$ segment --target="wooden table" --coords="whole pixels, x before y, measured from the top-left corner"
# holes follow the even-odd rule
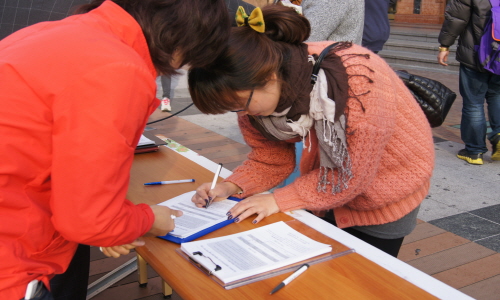
[[[175,252],[180,245],[156,238],[146,238],[146,245],[137,249],[139,262],[140,284],[146,281],[144,265],[147,261],[166,283],[163,290],[168,294],[170,285],[184,300],[193,299],[438,299],[427,292],[358,254],[353,253],[314,265],[297,279],[275,294],[268,294],[272,289],[291,273],[285,274],[229,290],[223,288]],[[135,203],[155,204],[195,189],[200,183],[212,181],[215,169],[210,171],[167,147],[160,147],[160,152],[136,155],[132,169],[128,198]],[[211,238],[234,233],[279,221],[294,220],[288,214],[279,213],[266,218],[257,225],[253,225],[250,217],[239,224],[231,224],[202,238]],[[162,186],[144,186],[142,183],[163,180],[188,179],[194,178],[197,182]]]

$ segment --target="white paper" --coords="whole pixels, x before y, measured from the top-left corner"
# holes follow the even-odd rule
[[[141,135],[140,139],[137,146],[154,145],[155,145],[155,142],[152,140],[148,138],[143,135]]]
[[[223,282],[228,283],[279,268],[326,253],[331,252],[331,245],[320,243],[313,240],[280,221],[275,223],[240,233],[222,237],[185,243],[181,243],[181,249],[192,258],[209,270]],[[214,271],[215,265],[219,265],[222,269]],[[204,256],[192,254],[196,252],[201,252]]]
[[[180,238],[185,238],[204,229],[227,220],[227,216],[226,213],[238,202],[230,200],[225,200],[214,202],[212,202],[208,208],[197,208],[191,200],[193,195],[195,194],[195,191],[191,191],[161,203],[157,205],[167,206],[172,209],[183,211],[183,216],[175,218],[175,229],[168,234]]]

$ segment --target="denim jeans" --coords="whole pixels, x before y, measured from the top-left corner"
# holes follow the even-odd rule
[[[486,99],[489,120],[492,131],[488,138],[490,139],[495,135],[500,132],[500,75],[496,75],[488,72],[479,72],[472,69],[468,68],[461,64],[460,66],[459,81],[460,93],[463,99],[463,103],[461,125],[461,138],[465,144],[465,149],[472,154],[484,153],[488,151],[485,142],[487,128],[484,107],[484,100]]]

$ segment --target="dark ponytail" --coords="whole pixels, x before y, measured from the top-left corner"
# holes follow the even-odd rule
[[[278,42],[282,42],[290,44],[299,44],[305,41],[309,37],[311,29],[309,21],[303,16],[297,13],[293,8],[287,7],[278,4],[276,5],[269,5],[262,8],[266,27],[265,34],[272,40]]]

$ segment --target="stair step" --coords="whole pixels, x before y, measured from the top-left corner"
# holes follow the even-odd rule
[[[439,32],[442,26],[442,24],[422,23],[407,23],[390,21],[390,24],[391,28],[408,28],[421,30],[422,29],[431,29]]]
[[[383,50],[403,51],[422,54],[432,55],[436,57],[439,53],[438,48],[438,44],[429,42],[419,41],[414,41],[395,39],[391,37],[385,44]],[[450,52],[449,57],[455,57],[457,47],[454,45],[450,47]]]
[[[390,64],[395,64],[404,65],[408,67],[416,67],[425,69],[430,71],[434,71],[438,72],[446,70],[449,71],[454,71],[458,73],[460,63],[453,57],[449,57],[448,62],[448,66],[442,66],[437,63],[437,59],[435,55],[424,54],[413,52],[400,51],[390,50],[383,50],[378,54],[382,57]]]
[[[442,25],[440,24],[424,24],[402,23],[396,24],[398,25],[392,24],[390,25],[391,31],[407,31],[416,32],[435,33],[439,33],[441,29]]]
[[[413,32],[409,30],[395,29],[391,28],[390,37],[393,39],[395,39],[413,41],[429,42],[431,43],[438,44],[438,41],[439,31],[436,32],[435,30],[429,30]]]
[[[408,73],[412,73],[412,71],[424,71],[438,73],[454,75],[458,75],[458,71],[446,69],[443,65],[438,67],[440,68],[442,67],[442,69],[435,69],[430,68],[421,66],[412,65],[395,63],[387,63],[395,70],[404,70],[410,72]]]

